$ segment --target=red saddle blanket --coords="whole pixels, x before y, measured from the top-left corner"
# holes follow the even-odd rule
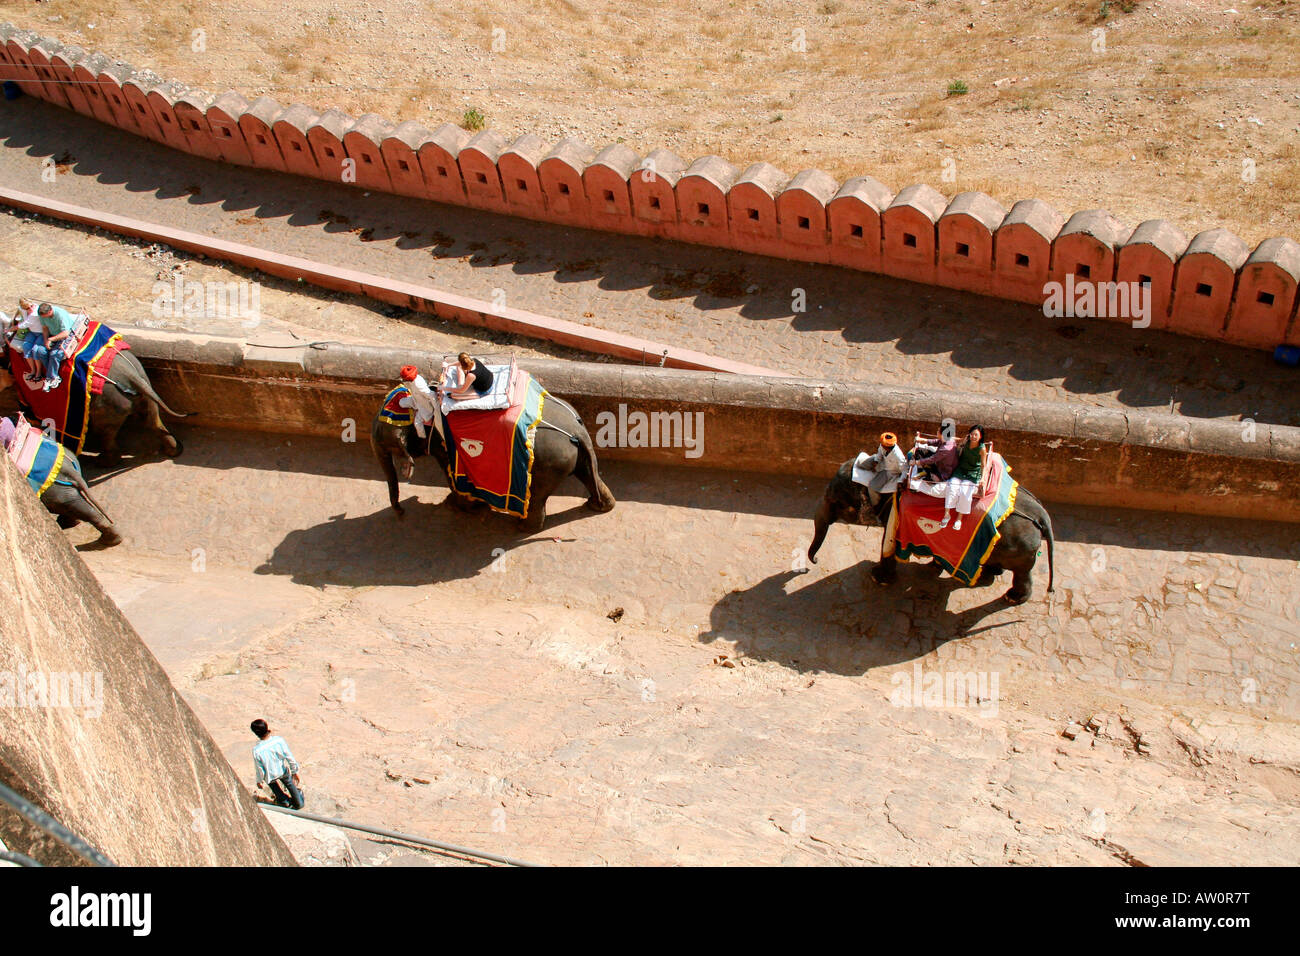
[[[17,347],[18,341],[9,344],[12,376],[21,401],[31,412],[33,421],[42,427],[51,422],[59,442],[78,455],[83,449],[88,428],[91,397],[102,393],[108,371],[119,352],[131,347],[118,334],[98,321],[90,321],[75,348],[65,359],[60,369],[61,384],[57,388],[45,393],[39,383],[33,386],[26,382],[27,362]]]
[[[1010,470],[1001,456],[995,453],[989,456],[984,495],[973,500],[970,515],[960,515],[962,526],[960,530],[954,528],[958,515],[954,508],[948,527],[941,528],[945,500],[902,486],[897,496],[895,556],[903,561],[914,555],[931,557],[954,577],[968,585],[973,585],[1001,535],[999,528],[1007,516],[1013,511],[1018,484],[1010,475]]]

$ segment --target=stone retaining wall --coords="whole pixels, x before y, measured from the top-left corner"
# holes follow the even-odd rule
[[[888,429],[906,439],[918,430],[933,431],[945,417],[960,429],[977,422],[985,425],[1021,481],[1044,500],[1300,523],[1300,428],[1196,419],[1062,404],[832,382],[536,359],[525,363],[551,393],[574,403],[599,445],[601,424],[623,422],[628,441],[598,450],[604,458],[827,478],[844,461]],[[195,425],[285,431],[341,438],[350,420],[357,442],[367,442],[369,423],[401,365],[415,362],[427,372],[442,356],[383,347],[332,345],[323,349],[258,349],[236,340],[121,329],[149,369],[158,390],[173,407],[198,412]],[[671,439],[634,447],[634,415],[649,416]],[[696,456],[680,441],[679,416],[701,413],[703,432]]]

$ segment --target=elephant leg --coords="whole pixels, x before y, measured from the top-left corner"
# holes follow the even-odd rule
[[[57,485],[41,497],[47,508],[56,517],[61,528],[73,527],[83,521],[89,524],[100,532],[100,537],[94,544],[99,547],[110,547],[122,542],[122,537],[107,519],[74,489],[64,485]]]
[[[897,577],[897,561],[892,557],[888,557],[873,565],[871,572],[873,579],[881,586],[887,586],[895,581]]]
[[[546,498],[531,498],[527,516],[520,520],[520,528],[527,533],[533,533],[541,531],[544,526],[546,518]]]
[[[57,516],[57,525],[62,529],[70,529],[79,525],[82,521],[72,515],[64,514]]]
[[[1032,565],[1028,568],[1016,568],[1013,572],[1013,580],[1011,588],[1007,591],[1003,598],[1008,604],[1017,605],[1025,603],[1032,594]]]
[[[616,500],[608,487],[600,477],[593,450],[584,447],[580,452],[577,466],[574,473],[587,489],[589,494],[585,506],[598,513],[605,513],[612,510],[616,504]]]

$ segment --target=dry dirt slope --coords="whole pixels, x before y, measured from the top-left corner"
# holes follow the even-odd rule
[[[1251,241],[1293,231],[1300,207],[1300,56],[1300,18],[1295,0],[869,0],[806,2],[711,0],[634,5],[608,0],[548,0],[524,6],[505,0],[392,0],[360,7],[315,0],[283,0],[268,17],[265,2],[198,0],[159,7],[134,0],[4,0],[1,17],[215,91],[227,88],[398,119],[456,123],[472,107],[504,134],[579,135],[597,148],[619,138],[642,152],[664,145],[690,159],[713,151],[738,164],[767,159],[789,172],[815,165],[841,178],[871,173],[895,189],[923,180],[948,194],[982,188],[1004,203],[1038,195],[1065,212],[1102,205],[1133,226],[1145,218],[1168,217],[1189,233],[1224,224]],[[970,92],[949,97],[948,87],[959,80]]]

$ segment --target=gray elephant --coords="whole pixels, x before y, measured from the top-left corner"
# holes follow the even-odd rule
[[[1005,519],[1000,529],[1001,535],[983,567],[982,577],[987,581],[1007,570],[1013,573],[1012,585],[1003,597],[1008,604],[1021,604],[1028,600],[1032,592],[1032,573],[1042,542],[1046,540],[1049,565],[1048,592],[1053,590],[1054,568],[1054,540],[1050,516],[1041,503],[1022,486],[1018,490],[1013,511]],[[814,537],[806,555],[813,564],[829,527],[834,522],[867,526],[874,524],[885,526],[894,500],[892,495],[883,496],[877,506],[871,507],[867,488],[852,480],[853,459],[842,464],[829,483],[814,516]],[[883,586],[896,578],[898,563],[891,555],[872,567],[873,578]]]
[[[121,542],[122,538],[112,521],[94,499],[82,474],[80,462],[73,453],[64,449],[62,461],[54,477],[40,494],[41,503],[57,517],[59,528],[72,528],[83,520],[91,525],[101,534],[95,543],[97,547],[111,547]],[[15,434],[14,424],[6,418],[0,420],[0,455],[4,455]],[[53,449],[57,449],[57,443],[43,436],[39,439]],[[1,462],[0,467],[9,467]]]
[[[534,452],[528,511],[520,524],[528,532],[540,531],[545,522],[547,500],[564,480],[572,475],[578,478],[588,490],[587,506],[600,514],[612,510],[616,503],[613,494],[600,478],[594,444],[579,415],[568,403],[548,395],[534,436]],[[382,408],[371,423],[371,446],[387,480],[391,506],[400,516],[405,512],[398,500],[398,481],[410,479],[416,459],[431,453],[446,476],[449,465],[448,452],[438,430],[431,429],[426,453],[425,443],[410,425],[394,425],[381,420]],[[461,508],[478,504],[453,490],[453,501]]]
[[[175,418],[186,418],[186,414],[173,411],[156,393],[140,360],[129,349],[118,352],[104,372],[105,381],[102,393],[90,396],[88,435],[94,442],[102,463],[113,463],[118,457],[117,436],[125,421],[136,411],[142,412],[149,428],[159,435],[162,454],[176,458],[183,450],[182,443],[167,429],[160,415],[160,410]],[[0,390],[6,385],[4,372],[13,375],[11,366],[12,358],[9,342],[0,343]]]

